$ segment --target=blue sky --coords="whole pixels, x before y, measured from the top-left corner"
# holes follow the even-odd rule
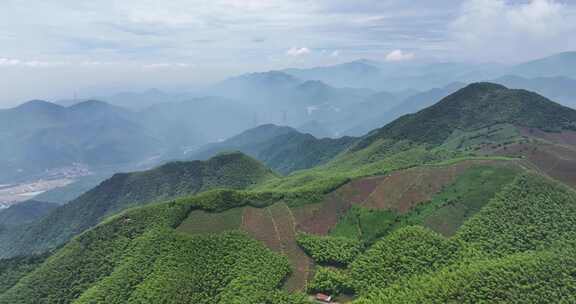
[[[54,98],[71,96],[73,91],[88,92],[88,88],[107,88],[181,87],[205,84],[237,73],[301,66],[326,65],[363,58],[378,60],[394,64],[401,61],[432,62],[454,61],[511,63],[576,49],[576,39],[570,38],[576,31],[576,1],[562,0],[352,0],[115,0],[0,0],[0,106],[19,103],[29,98]]]

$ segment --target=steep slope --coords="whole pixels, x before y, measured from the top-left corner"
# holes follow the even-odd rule
[[[58,207],[58,204],[33,200],[29,200],[12,206],[3,210],[0,210],[0,229],[11,226],[15,226],[25,224],[36,220],[47,214],[53,210]]]
[[[179,162],[170,163],[151,170],[142,172],[117,174],[71,202],[56,209],[45,217],[17,231],[8,231],[0,235],[3,239],[1,250],[2,256],[9,256],[34,252],[42,252],[65,242],[75,235],[97,224],[105,217],[131,207],[192,194],[216,188],[223,188],[244,189],[275,176],[272,172],[256,161],[240,153],[232,153],[219,155],[207,161]]]
[[[374,246],[351,265],[351,279],[358,282],[358,290],[365,297],[357,303],[413,303],[427,301],[434,303],[456,302],[461,303],[493,302],[518,303],[537,303],[542,301],[563,302],[569,303],[575,301],[574,294],[568,291],[575,287],[576,281],[570,273],[576,264],[573,241],[576,201],[576,194],[573,190],[548,179],[530,174],[518,176],[513,183],[507,186],[483,209],[466,223],[452,239],[438,239],[439,243],[423,251],[419,245],[416,250],[409,248],[431,237],[418,236],[412,242],[405,242],[405,238],[395,239],[402,234],[407,234],[406,230],[390,236]],[[379,281],[377,270],[384,267],[374,267],[375,263],[382,265],[394,272],[395,282]],[[447,246],[453,247],[453,254],[430,259]],[[394,250],[400,250],[401,255],[389,254]],[[410,259],[398,259],[407,255],[412,255]]]
[[[392,104],[392,106],[372,112],[371,116],[365,115],[366,119],[362,120],[354,120],[354,122],[361,121],[351,128],[345,131],[343,134],[355,136],[362,136],[375,129],[379,128],[400,117],[407,114],[416,112],[432,105],[447,96],[466,86],[462,83],[456,82],[440,88],[435,88],[409,96],[404,99]],[[392,96],[379,94],[373,97],[376,98],[382,98],[381,103],[385,102],[388,103]]]
[[[318,139],[309,134],[303,134],[289,127],[282,127],[269,124],[260,126],[246,131],[223,142],[208,145],[193,153],[189,157],[192,159],[206,159],[221,152],[238,150],[251,156],[261,161],[271,168],[281,173],[286,174],[298,170],[310,168],[327,162],[352,144],[355,139],[350,137],[345,137],[337,139],[332,139],[328,138]]]
[[[406,140],[437,145],[442,143],[456,130],[470,131],[498,124],[511,124],[516,126],[539,129],[549,131],[558,131],[576,127],[576,111],[553,102],[535,93],[523,90],[512,90],[500,85],[488,83],[474,83],[443,99],[436,104],[417,113],[404,116],[384,127],[368,135],[364,141],[365,144],[378,138],[388,138]]]

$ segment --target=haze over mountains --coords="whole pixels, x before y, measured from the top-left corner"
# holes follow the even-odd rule
[[[106,101],[89,100],[84,102],[62,101],[66,106],[40,101],[32,101],[12,109],[0,110],[0,135],[2,142],[0,149],[0,183],[26,182],[46,178],[76,178],[88,174],[110,175],[114,172],[148,168],[165,160],[184,158],[187,151],[194,151],[209,143],[224,140],[255,126],[270,123],[293,128],[317,137],[361,136],[403,115],[420,110],[463,87],[468,81],[488,80],[515,88],[532,90],[567,106],[575,106],[576,95],[571,72],[576,52],[560,54],[513,66],[475,65],[451,63],[440,63],[424,65],[415,63],[384,63],[367,60],[360,60],[345,64],[308,69],[290,69],[242,75],[230,78],[205,89],[185,92],[166,92],[151,90],[140,93],[124,93],[101,98]],[[291,164],[278,169],[284,173],[303,167]]]
[[[347,0],[146,0],[58,1],[0,0],[0,300],[0,304],[430,304],[458,303],[515,304],[576,303],[576,39],[576,0],[445,0],[439,1]]]
[[[12,274],[0,296],[0,303],[33,303],[57,295],[58,301],[88,303],[137,301],[187,303],[189,299],[233,299],[239,303],[309,303],[302,291],[352,295],[357,303],[379,303],[384,299],[397,303],[419,301],[418,287],[440,302],[497,296],[512,302],[541,297],[560,288],[576,287],[576,280],[557,281],[573,268],[560,266],[572,262],[570,239],[574,231],[576,203],[575,180],[576,110],[558,104],[536,93],[491,83],[473,83],[416,113],[406,115],[359,138],[319,139],[287,127],[264,125],[190,153],[189,158],[211,158],[206,161],[172,162],[148,171],[115,175],[73,201],[0,232],[2,257],[55,250],[49,260],[13,258],[1,262]],[[493,273],[489,280],[499,286],[511,278],[531,278],[541,287],[527,291],[517,284],[500,289],[478,287],[461,297],[459,290],[470,279],[486,278],[483,273]],[[173,293],[166,290],[188,290],[186,298],[167,300]],[[288,176],[280,176],[252,157],[231,150],[241,150]],[[442,288],[432,288],[444,276],[453,276]],[[211,275],[215,270],[222,271],[222,280]],[[550,162],[563,162],[562,166],[550,166]]]

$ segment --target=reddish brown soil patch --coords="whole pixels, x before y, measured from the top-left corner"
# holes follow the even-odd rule
[[[293,271],[285,283],[284,288],[289,291],[304,291],[312,265],[312,261],[302,250],[297,244],[296,240],[295,219],[291,211],[285,203],[277,203],[269,207],[260,209],[249,207],[245,209],[242,228],[257,240],[261,241],[269,248],[288,257]]]
[[[353,203],[361,203],[365,201],[373,192],[387,177],[385,176],[378,176],[376,177],[371,177],[354,180],[349,183],[351,190],[351,196],[346,198]]]
[[[328,195],[326,199],[313,210],[308,210],[308,214],[304,214],[303,212],[299,212],[297,217],[298,221],[297,229],[310,233],[325,235],[337,224],[341,216],[345,214],[352,205],[352,203],[360,203],[367,199],[377,186],[385,180],[387,176],[378,176],[359,179],[350,182]]]
[[[430,200],[434,194],[438,193],[447,185],[453,182],[457,176],[473,165],[493,162],[491,161],[464,161],[453,165],[442,167],[423,167],[400,171],[390,174],[388,178],[381,182],[365,202],[360,205],[370,208],[392,210],[401,213],[406,213],[420,203]]]
[[[267,208],[271,216],[275,223],[281,241],[283,253],[287,256],[291,264],[293,272],[285,283],[284,288],[289,291],[302,291],[305,289],[311,267],[312,267],[312,261],[297,244],[296,240],[295,219],[287,205],[283,203],[278,203]]]
[[[282,249],[281,242],[275,230],[274,224],[266,209],[262,209],[250,207],[246,207],[244,211],[243,218],[242,229],[249,233],[254,238],[264,243],[267,247],[279,253]]]
[[[443,187],[454,181],[456,177],[472,165],[492,163],[496,161],[484,160],[473,160],[442,167],[438,166],[423,167],[399,171],[386,176],[372,177],[355,180],[341,187],[327,196],[323,202],[315,205],[309,209],[299,210],[303,207],[297,208],[297,229],[310,233],[325,235],[334,227],[354,203],[369,208],[393,210],[400,213],[405,213],[418,204],[430,200],[433,195],[441,191]]]
[[[512,156],[523,156],[525,159],[524,163],[535,170],[576,188],[576,149],[569,146],[553,144],[539,143],[521,143],[504,147],[494,152],[494,154]]]
[[[545,140],[556,144],[565,145],[576,146],[576,131],[563,131],[558,133],[554,132],[545,132],[538,129],[519,128],[521,135],[528,137],[531,137]]]

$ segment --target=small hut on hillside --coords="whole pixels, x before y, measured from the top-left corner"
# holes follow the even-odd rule
[[[333,298],[331,298],[333,297],[322,293],[318,293],[315,298],[317,299],[315,300],[326,303],[331,303]]]

